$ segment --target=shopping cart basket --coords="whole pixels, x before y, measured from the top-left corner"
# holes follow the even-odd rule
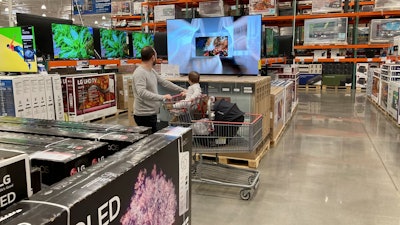
[[[199,158],[196,157],[192,170],[192,181],[197,182],[222,185],[241,188],[240,192],[240,196],[243,200],[247,200],[251,198],[252,194],[257,188],[259,181],[259,171],[253,169],[239,168],[232,166],[218,163],[218,153],[242,153],[255,151],[262,141],[262,115],[246,113],[243,122],[231,122],[210,120],[209,118],[211,113],[209,101],[207,104],[206,114],[203,107],[205,99],[204,96],[200,99],[189,103],[183,107],[177,107],[177,101],[171,100],[176,107],[167,107],[170,103],[164,104],[171,115],[170,126],[176,126],[191,127],[193,132],[193,152],[198,154]],[[204,153],[215,154],[216,161],[212,162],[204,160],[202,156]],[[192,119],[199,115],[203,115],[203,119]]]

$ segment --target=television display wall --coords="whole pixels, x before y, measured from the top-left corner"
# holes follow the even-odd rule
[[[258,75],[258,63],[261,53],[261,15],[248,15],[250,16],[232,17],[198,18],[188,19],[179,19],[167,20],[167,31],[168,63],[179,65],[180,73],[186,74],[193,70],[197,71],[202,74],[223,74],[246,75]]]
[[[36,50],[34,32],[34,27],[30,26],[25,26],[21,27],[14,27],[0,28],[0,71],[5,72],[37,72]]]
[[[154,35],[150,33],[146,33],[134,32],[132,33],[133,51],[133,57],[136,58],[141,58],[141,50],[146,46],[154,46]]]
[[[100,29],[100,37],[101,53],[101,57],[104,58],[125,58],[129,57],[129,42],[127,38],[127,33],[123,31],[106,29]]]
[[[92,27],[86,27],[73,25],[59,24],[52,24],[52,33],[53,41],[54,59],[92,59],[95,57],[94,48],[94,44],[93,31]]]

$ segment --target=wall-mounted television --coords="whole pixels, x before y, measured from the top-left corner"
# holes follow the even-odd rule
[[[258,63],[261,53],[261,15],[247,15],[249,16],[231,17],[197,18],[189,19],[175,19],[167,20],[167,31],[168,63],[179,65],[180,73],[186,74],[193,70],[197,71],[202,74],[222,74],[245,75],[256,75],[259,73],[258,68]]]
[[[104,58],[125,58],[129,57],[129,40],[128,42],[127,32],[117,30],[103,29],[101,27],[100,31],[100,35],[101,57]]]
[[[35,35],[36,43],[36,55],[40,57],[43,56],[50,58],[54,58],[53,50],[53,46],[49,43],[52,43],[52,30],[51,23],[64,24],[68,24],[72,25],[74,21],[64,19],[49,17],[45,17],[37,15],[28,14],[20,13],[16,13],[17,25],[20,26],[34,26]]]
[[[154,38],[153,34],[149,33],[134,32],[132,33],[133,57],[136,58],[141,58],[141,51],[143,47],[148,46],[154,46]]]
[[[53,50],[55,59],[92,59],[95,57],[94,48],[94,44],[93,31],[92,27],[88,27],[72,25],[62,24],[52,24]]]
[[[7,72],[37,72],[37,67],[34,30],[34,27],[30,26],[25,26],[21,27],[14,27],[0,28],[0,71]]]

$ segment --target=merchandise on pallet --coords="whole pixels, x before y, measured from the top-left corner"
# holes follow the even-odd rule
[[[0,211],[11,205],[15,203],[32,195],[29,156],[22,152],[17,151],[10,149],[0,149],[0,173],[1,177],[0,188]]]
[[[133,79],[132,73],[128,73],[130,74],[116,74],[116,78],[117,96],[117,108],[121,110],[127,110],[128,108],[128,99],[129,93],[128,95],[129,89],[128,84],[128,80]]]
[[[172,4],[168,5],[155,5],[154,8],[154,22],[165,21],[168,19],[174,19],[183,18],[182,8],[180,6]]]
[[[271,127],[271,142],[275,142],[278,138],[282,131],[284,126],[284,114],[285,94],[284,96],[285,88],[283,87],[271,86],[271,93],[270,97],[271,101],[270,107],[271,105],[271,116],[270,118],[271,122],[270,121]]]
[[[388,92],[388,97],[387,110],[390,115],[397,121],[398,121],[399,109],[399,96],[400,82],[391,82],[389,83]]]
[[[387,109],[388,99],[388,92],[389,82],[381,78],[380,83],[380,91],[379,97],[380,95],[379,105],[385,110]]]
[[[109,73],[106,74],[71,75],[62,76],[63,90],[64,106],[64,110],[66,114],[67,120],[79,122],[88,121],[117,113],[116,98],[116,82],[114,73]]]
[[[371,99],[378,104],[380,104],[380,99],[381,82],[380,71],[376,71],[373,76],[372,81],[372,88]]]
[[[338,18],[334,18],[312,19],[306,19],[304,23],[304,45],[332,44],[347,44],[347,35],[348,17],[340,17]]]
[[[375,0],[375,10],[396,10],[400,9],[400,2],[397,0]]]
[[[191,133],[190,129],[179,128],[175,131],[170,129],[166,134],[154,134],[141,141],[76,175],[68,178],[42,191],[35,194],[28,200],[21,201],[5,210],[0,212],[4,224],[22,224],[26,223],[33,224],[41,223],[62,225],[73,224],[92,224],[95,220],[95,224],[191,224],[191,196],[190,173],[191,145]]]
[[[202,17],[213,17],[224,16],[224,3],[222,0],[218,0],[216,1],[211,1],[199,2],[199,15]],[[196,18],[194,17],[189,17],[192,18]]]
[[[390,19],[373,19],[371,20],[370,29],[370,42],[373,43],[386,43],[393,42],[394,38],[395,37],[400,35],[400,19],[398,18],[392,18]]]
[[[266,0],[268,1],[262,0],[249,0],[249,14],[260,14],[263,16],[273,16],[277,15],[277,5],[276,0]]]
[[[50,120],[46,120],[26,118],[19,118],[15,117],[1,116],[0,119],[0,123],[4,123],[23,124],[32,127],[38,127],[47,128],[45,127],[54,128],[60,128],[77,129],[89,132],[108,133],[116,132],[121,133],[130,133],[147,134],[151,134],[151,128],[142,126],[128,126],[109,124],[89,123],[58,121]]]
[[[342,10],[342,0],[313,0],[312,3],[312,13],[324,13],[341,12]]]

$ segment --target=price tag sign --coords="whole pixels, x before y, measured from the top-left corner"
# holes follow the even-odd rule
[[[339,62],[341,60],[338,58],[334,58],[334,62]]]
[[[77,61],[77,66],[80,67],[88,67],[90,64],[88,60],[79,60],[81,61]]]
[[[128,60],[127,59],[123,59],[121,60],[120,61],[120,65],[127,65],[128,64]]]
[[[374,60],[372,58],[368,58],[367,61],[368,62],[372,62]]]

